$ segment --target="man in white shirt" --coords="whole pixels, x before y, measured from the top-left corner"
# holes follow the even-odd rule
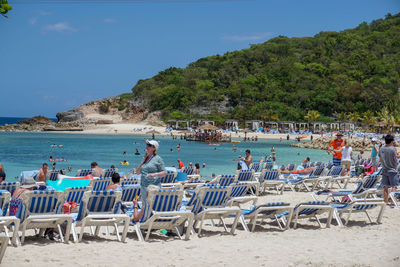
[[[350,146],[349,145],[347,140],[344,140],[344,146],[342,149],[342,161],[341,163],[345,168],[342,173],[342,176],[347,175],[345,174],[349,175],[350,171],[351,164],[352,158],[352,147]]]

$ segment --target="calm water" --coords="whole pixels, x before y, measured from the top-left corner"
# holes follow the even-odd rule
[[[4,165],[8,181],[20,175],[21,171],[36,170],[40,168],[42,163],[47,162],[50,166],[49,158],[50,154],[54,158],[65,158],[67,162],[57,162],[57,169],[67,169],[70,165],[73,171],[66,175],[74,175],[78,169],[89,168],[92,161],[97,161],[100,167],[107,168],[113,163],[120,171],[126,173],[132,168],[139,164],[143,156],[145,145],[143,138],[151,136],[139,135],[93,135],[49,133],[0,133],[0,162]],[[270,150],[274,145],[277,156],[278,165],[293,163],[299,164],[301,160],[308,156],[314,161],[328,161],[331,159],[324,151],[289,147],[292,141],[262,140],[237,144],[237,152],[233,152],[231,143],[226,143],[219,146],[181,140],[173,140],[169,137],[156,136],[156,140],[160,141],[159,155],[163,158],[167,166],[177,166],[177,159],[180,158],[186,166],[189,162],[198,163],[206,163],[206,168],[200,170],[202,175],[209,176],[213,173],[218,174],[234,174],[237,163],[231,160],[240,156],[245,156],[244,150],[250,149],[254,159],[258,160],[263,156],[271,154]],[[119,163],[125,159],[129,162],[131,166],[123,166]],[[181,151],[177,152],[176,147],[179,142],[182,146]],[[136,148],[140,151],[141,155],[133,155]],[[53,144],[65,146],[53,148]],[[173,152],[169,152],[172,147]],[[124,150],[127,154],[123,155]]]

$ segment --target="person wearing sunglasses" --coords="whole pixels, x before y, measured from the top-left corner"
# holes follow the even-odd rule
[[[142,205],[144,206],[147,202],[147,193],[149,186],[155,187],[153,186],[161,187],[161,177],[164,177],[166,174],[164,161],[157,153],[159,146],[158,142],[154,140],[149,140],[145,139],[146,145],[145,154],[142,161],[136,170],[136,173],[141,175],[141,182],[140,180],[141,187]]]

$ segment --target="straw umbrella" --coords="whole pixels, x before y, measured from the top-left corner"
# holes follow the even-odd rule
[[[146,132],[146,134],[152,134],[152,139],[155,139],[155,134],[161,134],[161,133],[153,129],[153,130]]]
[[[216,130],[219,128],[215,126],[208,123],[205,124],[199,127],[199,129],[210,130]]]

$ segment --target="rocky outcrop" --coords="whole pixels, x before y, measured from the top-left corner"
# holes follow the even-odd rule
[[[43,125],[54,124],[55,122],[43,116],[35,116],[31,118],[30,118],[20,121],[17,122],[20,124],[37,125]]]
[[[329,146],[330,142],[336,137],[324,136],[322,137],[314,138],[313,141],[308,141],[292,144],[292,146],[297,147],[303,148],[320,149],[325,150],[329,148]],[[352,137],[347,138],[347,137],[343,139],[346,139],[354,151],[367,151],[372,149],[372,144],[371,139],[368,138]]]
[[[162,113],[160,111],[157,111],[149,113],[144,121],[145,122],[151,125],[160,126],[166,126],[164,122],[161,119]]]
[[[82,111],[74,109],[70,110],[57,113],[56,116],[58,120],[58,122],[70,122],[79,120],[83,118],[84,117],[84,113]]]

